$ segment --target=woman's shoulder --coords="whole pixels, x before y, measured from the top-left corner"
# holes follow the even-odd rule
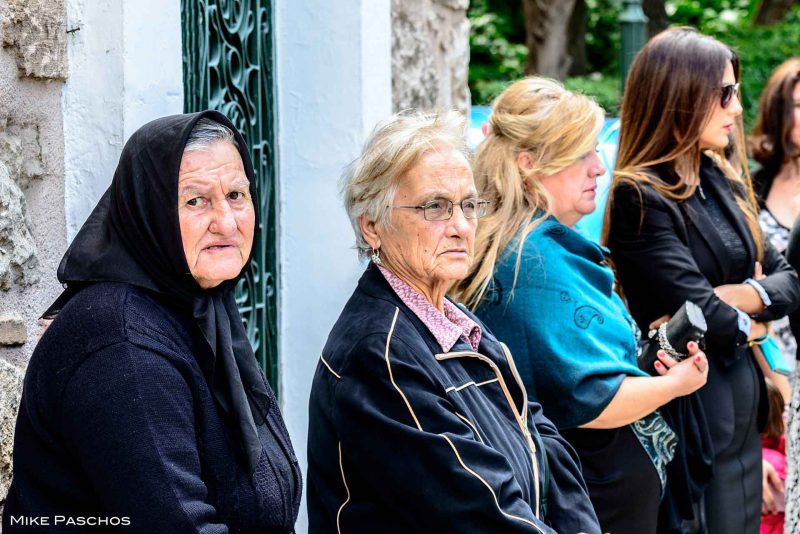
[[[346,304],[329,335],[323,351],[323,356],[328,364],[339,370],[345,369],[353,355],[357,354],[359,359],[368,359],[373,357],[383,361],[388,353],[398,357],[414,357],[421,352],[430,352],[428,343],[412,317],[413,313],[401,303],[390,298],[385,298],[357,289]]]
[[[92,284],[80,290],[63,308],[43,334],[34,353],[47,354],[49,359],[56,361],[64,357],[75,363],[110,346],[128,344],[150,352],[181,353],[188,344],[188,333],[178,314],[156,296],[146,290],[124,283],[103,282]]]

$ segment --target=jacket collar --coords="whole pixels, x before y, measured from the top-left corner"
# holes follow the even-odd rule
[[[436,354],[441,352],[441,348],[436,340],[427,327],[408,307],[397,295],[375,265],[371,261],[358,282],[358,289],[373,297],[389,302],[399,308],[407,317],[427,343],[432,353]],[[452,302],[473,321],[481,328],[481,337],[477,352],[490,356],[494,359],[505,359],[497,339],[481,320],[463,306],[456,303],[448,298]]]

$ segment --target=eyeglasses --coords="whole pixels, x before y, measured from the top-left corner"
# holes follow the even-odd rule
[[[720,100],[720,104],[722,108],[727,108],[730,104],[732,100],[734,95],[738,95],[740,83],[736,83],[732,84],[726,84],[721,87],[720,90],[721,95]]]
[[[423,211],[424,218],[429,221],[437,221],[448,220],[452,217],[454,204],[452,201],[443,199],[436,199],[419,206],[394,205],[389,207],[393,208],[414,209]],[[466,219],[478,219],[485,216],[490,202],[479,198],[470,198],[462,200],[459,204]]]

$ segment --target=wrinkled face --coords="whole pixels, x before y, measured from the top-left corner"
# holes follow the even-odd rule
[[[727,146],[730,141],[729,135],[733,131],[736,119],[742,112],[742,106],[738,95],[734,95],[727,107],[723,108],[719,97],[715,100],[710,111],[709,119],[701,132],[699,141],[701,149],[721,149]],[[719,87],[736,83],[733,67],[730,61],[728,61]]]
[[[454,202],[452,217],[448,220],[430,221],[425,219],[422,210],[398,208],[392,210],[389,228],[377,222],[376,231],[380,240],[381,255],[398,275],[412,285],[424,288],[432,288],[442,284],[447,285],[466,277],[473,262],[473,246],[478,219],[466,219],[459,204],[462,200],[477,197],[472,171],[464,156],[451,147],[440,147],[427,153],[406,173],[398,187],[394,200],[394,206],[422,206],[433,200],[444,199]]]
[[[239,274],[249,258],[254,234],[255,212],[249,189],[249,182],[238,150],[228,142],[216,142],[206,149],[183,153],[178,180],[178,210],[182,240],[186,260],[192,275],[203,290],[213,288],[226,280],[233,279]]]
[[[595,200],[597,185],[597,178],[605,173],[605,169],[597,152],[594,150],[571,165],[555,174],[539,178],[541,184],[549,194],[552,201],[551,206],[553,214],[560,223],[572,227],[584,216],[594,211],[596,206]]]
[[[800,147],[800,83],[796,83],[794,87],[792,96],[793,100],[791,104],[793,107],[793,123],[791,135],[791,141],[796,147]]]

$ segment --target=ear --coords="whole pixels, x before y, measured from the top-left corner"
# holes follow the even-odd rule
[[[371,247],[376,250],[380,249],[381,241],[376,229],[376,222],[368,219],[367,215],[362,215],[359,219],[359,227],[364,238]]]
[[[534,162],[532,157],[530,153],[526,151],[521,151],[518,155],[516,160],[517,164],[523,175],[529,175],[533,170],[534,166]]]

